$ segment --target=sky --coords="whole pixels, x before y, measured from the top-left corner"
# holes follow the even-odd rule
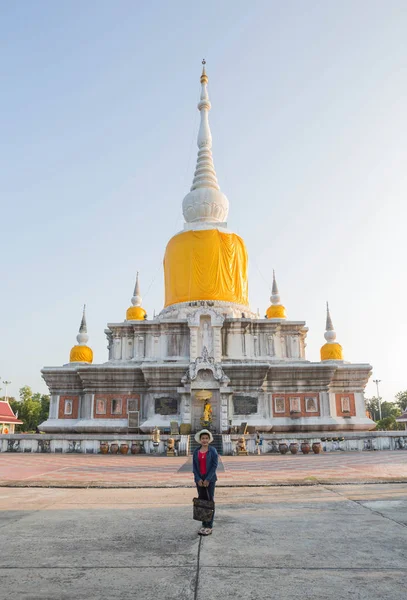
[[[88,330],[96,364],[107,361],[106,324],[123,321],[133,292],[135,273],[139,270],[143,305],[150,317],[164,307],[162,258],[169,238],[183,228],[182,201],[191,185],[196,160],[201,61],[206,58],[214,161],[221,188],[230,201],[228,226],[244,238],[249,254],[249,291],[251,307],[263,315],[268,307],[273,268],[289,319],[307,321],[307,359],[318,362],[325,326],[325,301],[329,301],[333,322],[347,361],[372,364],[374,370],[365,395],[377,394],[372,379],[379,379],[382,400],[392,400],[398,391],[407,389],[406,362],[406,226],[407,216],[406,123],[407,5],[405,0],[284,0],[207,0],[204,4],[187,1],[68,0],[0,0],[0,208],[0,312],[1,318],[0,377],[11,382],[7,394],[16,396],[24,384],[43,394],[47,389],[40,372],[42,367],[66,364],[78,331],[83,303],[87,305]]]

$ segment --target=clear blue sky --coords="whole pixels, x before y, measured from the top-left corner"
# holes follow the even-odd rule
[[[407,4],[405,0],[271,1],[144,2],[131,0],[22,0],[18,2],[0,1],[1,92],[0,97],[1,313],[0,376],[11,381],[10,394],[26,383],[36,391],[47,391],[39,373],[42,367],[66,363],[78,329],[83,302],[88,305],[88,327],[96,364],[107,360],[105,324],[123,320],[131,299],[136,270],[140,271],[144,305],[150,315],[164,306],[162,260],[167,240],[182,227],[181,203],[191,184],[196,156],[200,62],[207,58],[214,160],[220,184],[230,203],[229,226],[245,239],[250,257],[250,306],[263,314],[268,306],[273,267],[289,318],[308,322],[307,358],[318,361],[325,325],[325,301],[329,299],[333,321],[347,361],[372,363],[386,401],[406,387],[406,195]],[[376,393],[371,382],[366,395]]]

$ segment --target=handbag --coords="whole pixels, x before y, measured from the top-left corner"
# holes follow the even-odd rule
[[[194,498],[193,501],[193,519],[198,521],[205,522],[209,522],[213,518],[215,507],[214,501],[209,499],[209,495],[208,488],[204,488],[206,489],[208,499]]]

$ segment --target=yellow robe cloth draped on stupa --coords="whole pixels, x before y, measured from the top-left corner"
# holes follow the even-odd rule
[[[165,307],[173,304],[198,300],[213,300],[229,302],[248,306],[247,253],[243,240],[237,235],[233,233],[225,233],[215,229],[209,230],[187,231],[174,236],[169,242],[166,249],[164,260],[165,290]]]

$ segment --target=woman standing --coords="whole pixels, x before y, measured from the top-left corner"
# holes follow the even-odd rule
[[[217,479],[216,471],[218,464],[218,454],[215,448],[209,445],[213,440],[213,436],[207,429],[203,429],[195,435],[195,440],[201,445],[193,452],[193,469],[194,477],[198,492],[198,498],[213,501],[214,499],[215,486]],[[210,522],[202,522],[202,527],[197,534],[206,536],[212,533],[214,514]]]

